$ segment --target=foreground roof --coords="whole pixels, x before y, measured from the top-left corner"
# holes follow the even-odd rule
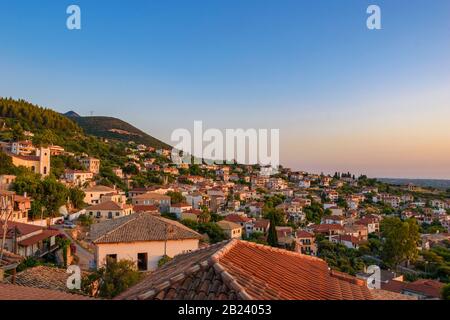
[[[201,235],[178,222],[158,216],[145,213],[136,213],[128,216],[107,221],[92,225],[89,238],[96,244],[103,243],[118,243],[125,242],[148,241],[180,240],[195,239],[200,239]]]
[[[8,284],[4,284],[0,283],[0,300],[89,300],[94,299],[89,297],[81,295],[72,294],[56,290],[52,290],[39,288],[27,287],[20,286]]]
[[[207,299],[214,300],[273,300],[277,299],[286,300],[363,300],[374,299],[363,281],[339,272],[330,271],[326,262],[318,258],[280,249],[240,240],[229,240],[189,253],[176,256],[173,260],[146,277],[139,283],[120,295],[115,299],[170,299],[179,300],[192,299],[203,300]]]
[[[67,292],[69,291],[66,284],[68,276],[66,269],[44,266],[36,266],[25,270],[16,274],[14,281],[14,283],[12,277],[8,277],[6,280],[7,283],[14,284],[20,286],[37,288],[55,290]],[[85,276],[89,273],[83,271],[81,276]]]

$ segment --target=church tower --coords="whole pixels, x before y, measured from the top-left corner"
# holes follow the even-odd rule
[[[38,150],[37,155],[39,158],[39,172],[42,176],[47,177],[50,173],[50,149],[47,147],[40,147]]]

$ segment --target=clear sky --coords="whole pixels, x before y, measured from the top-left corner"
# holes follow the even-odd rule
[[[450,1],[446,0],[345,0],[178,0],[115,1],[111,0],[39,0],[0,0],[0,95],[26,99],[62,112],[73,110],[83,115],[108,115],[123,119],[169,143],[171,131],[177,128],[192,129],[194,120],[202,120],[207,128],[279,128],[281,139],[281,162],[287,166],[317,172],[349,171],[380,177],[450,178]],[[69,31],[66,27],[66,7],[71,4],[80,5],[82,12],[82,31]],[[380,5],[382,15],[382,30],[371,31],[366,28],[366,9],[370,3]]]

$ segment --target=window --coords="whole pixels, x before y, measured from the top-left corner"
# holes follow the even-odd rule
[[[117,254],[110,254],[106,255],[106,263],[111,262],[117,262]]]
[[[112,212],[108,212],[108,218],[111,219],[113,218],[113,213]]]
[[[141,271],[146,271],[147,269],[148,254],[146,253],[138,253],[137,256],[137,262],[138,270]]]
[[[47,174],[47,167],[44,167],[44,175]]]
[[[120,216],[120,212],[116,212],[116,216]]]
[[[97,218],[101,218],[101,212],[97,212]]]

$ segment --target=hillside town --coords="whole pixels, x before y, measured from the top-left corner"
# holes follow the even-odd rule
[[[171,164],[171,149],[159,149],[130,141],[121,144],[122,165],[112,167],[110,158],[64,148],[55,144],[35,143],[33,131],[20,131],[20,140],[14,138],[1,140],[0,200],[1,217],[0,224],[0,299],[121,299],[274,299],[297,300],[332,299],[395,300],[448,299],[450,278],[450,191],[407,185],[390,185],[362,175],[356,176],[349,172],[329,174],[296,171],[281,166],[276,175],[267,175],[258,165],[224,164]],[[84,278],[79,290],[68,289],[66,268],[71,265],[80,266]],[[381,267],[379,285],[374,288],[367,285],[370,265]],[[111,274],[121,268],[111,285]],[[14,131],[4,123],[2,131]],[[120,144],[110,140],[101,143]]]

